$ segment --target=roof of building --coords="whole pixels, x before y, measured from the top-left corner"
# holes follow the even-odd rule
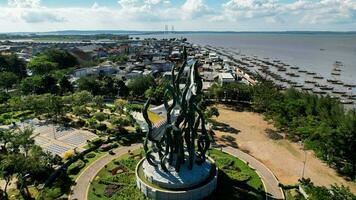
[[[220,73],[219,76],[219,78],[224,79],[234,79],[233,75],[230,73]]]

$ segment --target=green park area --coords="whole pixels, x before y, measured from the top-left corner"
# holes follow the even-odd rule
[[[88,200],[118,199],[116,200],[133,199],[147,199],[140,190],[136,187],[135,170],[137,164],[143,156],[143,150],[137,150],[116,159],[109,163],[101,170],[99,172],[90,184],[88,196]],[[215,199],[222,196],[226,199],[256,199],[263,200],[265,195],[262,182],[257,173],[246,164],[237,158],[217,150],[214,149],[209,151],[209,155],[215,160],[219,170],[218,188],[215,194],[209,199]]]

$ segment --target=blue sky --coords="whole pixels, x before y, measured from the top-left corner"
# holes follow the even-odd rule
[[[356,31],[356,0],[0,0],[0,32],[39,31],[72,30],[163,30],[165,25],[174,25],[175,30],[201,30],[224,31],[297,31],[307,30],[316,31]]]

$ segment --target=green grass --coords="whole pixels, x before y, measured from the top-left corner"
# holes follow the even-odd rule
[[[265,195],[262,182],[257,173],[246,164],[237,158],[217,150],[210,150],[209,152],[210,156],[216,160],[216,163],[219,168],[218,187],[216,192],[210,199],[222,199],[226,200],[233,199],[244,199],[261,200],[265,198]],[[88,198],[90,200],[107,200],[111,199],[120,200],[128,199],[132,200],[143,199],[147,199],[140,190],[136,187],[135,174],[135,167],[140,160],[132,158],[132,156],[126,154],[118,158],[108,164],[105,168],[101,169],[91,184],[89,189]],[[110,183],[117,184],[122,184],[119,189],[111,198],[104,195],[104,191],[106,186],[102,181],[107,181],[106,184]],[[128,171],[121,174],[112,175],[111,170],[118,166],[117,164],[127,166]],[[138,154],[143,150],[137,150],[132,153],[136,155]],[[242,177],[242,182],[238,179]]]
[[[109,153],[107,152],[103,152],[99,150],[95,150],[97,151],[93,151],[92,153],[95,153],[95,157],[91,158],[87,158],[84,156],[85,160],[84,158],[86,165],[85,163],[85,167],[84,167],[75,175],[70,175],[70,177],[74,182],[82,172],[95,161],[105,155]],[[72,167],[71,166],[75,164],[74,162],[73,164],[68,167],[68,169]]]
[[[131,158],[130,154],[126,154],[109,163],[105,168],[101,169],[94,179],[90,186],[88,196],[88,200],[106,200],[111,199],[120,200],[129,199],[133,200],[140,199],[146,199],[141,191],[136,188],[135,175],[135,169],[136,165],[139,161],[139,159]],[[122,184],[117,192],[110,198],[105,196],[104,192],[106,185],[99,181],[107,181]],[[124,166],[128,171],[120,174],[112,175],[111,170],[117,167],[118,162],[120,166]],[[135,155],[140,154],[142,150],[138,150],[131,152]],[[92,189],[95,188],[95,191]]]
[[[261,200],[265,198],[265,194],[262,181],[255,171],[249,167],[249,166],[239,159],[232,156],[228,154],[215,149],[209,151],[209,156],[214,159],[219,169],[218,182],[218,187],[215,196],[211,199],[223,197],[227,200],[232,199],[252,199]],[[246,180],[247,176],[249,178]]]

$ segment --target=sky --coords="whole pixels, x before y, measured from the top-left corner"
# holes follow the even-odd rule
[[[356,31],[356,0],[0,0],[0,32],[39,32],[65,30],[130,30],[163,31],[167,24],[170,28],[174,26],[174,31]]]

